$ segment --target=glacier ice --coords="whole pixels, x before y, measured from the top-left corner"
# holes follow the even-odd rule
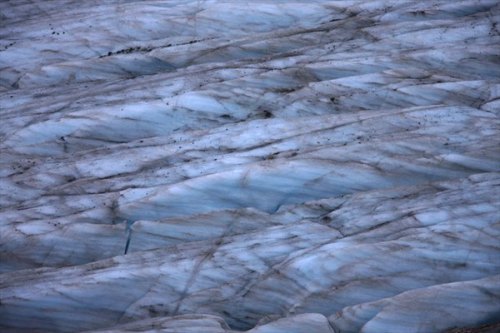
[[[202,0],[56,1],[5,1],[0,3],[0,326],[1,332],[239,332],[264,333],[497,332],[500,328],[500,62],[500,6],[496,0],[424,1],[401,0],[271,1]]]

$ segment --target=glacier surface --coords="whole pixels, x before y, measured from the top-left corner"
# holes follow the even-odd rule
[[[367,333],[500,332],[500,4],[495,0],[343,0],[239,1],[235,0],[17,1],[0,1],[0,330],[4,332],[48,332]]]

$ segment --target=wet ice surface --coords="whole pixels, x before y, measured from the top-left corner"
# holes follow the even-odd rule
[[[422,332],[443,332],[457,328],[494,327],[500,320],[500,121],[499,6],[496,1],[397,1],[386,1],[168,1],[87,2],[71,1],[13,1],[0,3],[0,185],[0,327],[3,332],[153,332]]]

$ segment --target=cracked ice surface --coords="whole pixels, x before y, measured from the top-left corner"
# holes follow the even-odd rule
[[[440,1],[222,1],[56,1],[9,1],[0,3],[0,331],[5,332],[288,332],[443,332],[466,327],[472,332],[495,332],[500,324],[500,67],[499,4],[494,0]]]

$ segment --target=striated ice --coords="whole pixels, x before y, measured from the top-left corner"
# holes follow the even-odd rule
[[[500,301],[500,291],[499,284],[500,276],[496,275],[491,277],[479,280],[473,280],[461,283],[451,283],[413,290],[402,293],[394,297],[345,308],[338,314],[330,318],[333,326],[340,332],[373,332],[377,331],[390,332],[443,332],[448,329],[483,323],[496,323],[498,319],[498,309]]]
[[[284,333],[496,332],[500,324],[500,124],[499,3],[494,0],[253,1],[217,0],[86,1],[58,0],[50,1],[5,1],[0,3],[0,332],[221,332]]]

